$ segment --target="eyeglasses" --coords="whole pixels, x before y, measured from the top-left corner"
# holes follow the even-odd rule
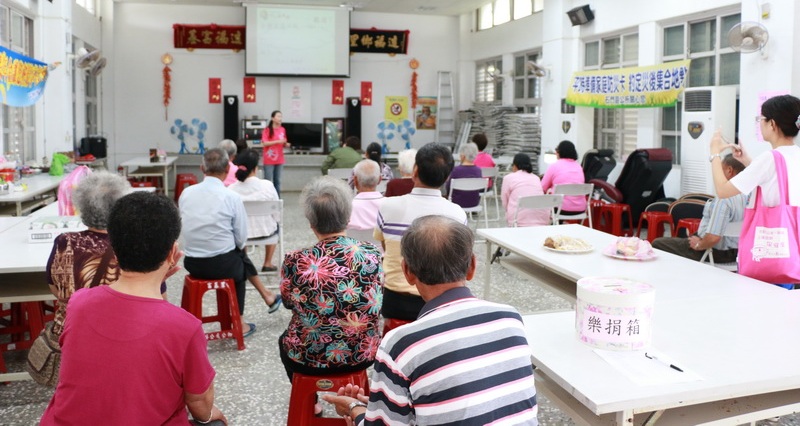
[[[768,121],[770,120],[761,115],[759,115],[755,117],[755,121],[756,123],[760,123],[763,120]]]

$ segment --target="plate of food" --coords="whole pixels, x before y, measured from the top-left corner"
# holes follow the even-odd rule
[[[602,252],[603,254],[616,259],[642,261],[655,259],[656,255],[649,241],[640,239],[636,237],[620,237],[613,243],[604,248]]]
[[[593,246],[581,239],[562,235],[556,235],[551,237],[547,237],[544,243],[543,247],[548,250],[561,253],[567,253],[574,254],[587,253],[593,251]]]

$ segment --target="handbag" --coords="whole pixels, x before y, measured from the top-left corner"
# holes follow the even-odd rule
[[[785,159],[778,151],[773,150],[780,200],[779,204],[773,207],[767,207],[762,204],[761,188],[757,187],[753,209],[746,209],[739,241],[739,273],[743,275],[773,284],[783,284],[800,283],[800,237],[798,237],[798,207],[789,205],[788,182]]]
[[[37,383],[51,387],[55,387],[58,382],[58,378],[61,356],[61,349],[57,338],[52,330],[54,323],[50,321],[35,340],[29,350],[25,369]]]

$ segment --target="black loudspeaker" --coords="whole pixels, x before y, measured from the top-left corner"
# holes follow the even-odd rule
[[[90,154],[97,158],[106,158],[107,154],[107,141],[106,137],[94,136],[81,138],[81,142],[79,150],[80,155],[84,156]]]
[[[576,7],[566,12],[573,26],[586,24],[594,19],[594,15],[588,4],[587,5]]]
[[[235,141],[239,138],[239,127],[238,100],[238,96],[232,95],[225,95],[223,99],[224,117],[224,122],[223,133],[224,139],[229,139]]]
[[[361,139],[361,100],[357,97],[348,97],[346,100],[346,110],[345,139],[350,136],[355,136]]]

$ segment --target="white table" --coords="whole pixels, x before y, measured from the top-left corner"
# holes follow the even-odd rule
[[[152,177],[154,176],[162,178],[163,191],[166,196],[170,196],[168,191],[170,170],[171,168],[173,177],[176,176],[176,164],[177,156],[167,157],[164,162],[150,162],[150,157],[138,157],[124,162],[120,164],[125,170],[126,176],[133,177]]]
[[[36,207],[50,203],[55,199],[55,194],[61,181],[64,176],[51,176],[47,174],[39,174],[37,175],[23,177],[19,183],[25,184],[28,188],[23,191],[15,191],[5,195],[0,195],[0,204],[5,203],[14,203],[16,206],[16,216],[21,216],[23,212],[29,211]]]

